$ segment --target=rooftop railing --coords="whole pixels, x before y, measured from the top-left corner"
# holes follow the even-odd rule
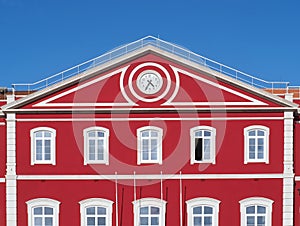
[[[124,55],[149,45],[153,46],[181,57],[185,59],[211,69],[222,73],[231,77],[235,79],[251,85],[258,88],[265,89],[271,89],[271,90],[280,88],[284,89],[288,89],[288,82],[270,82],[250,75],[220,63],[197,54],[189,50],[177,45],[173,44],[152,36],[148,36],[138,40],[114,49],[102,55],[75,66],[63,71],[41,80],[33,83],[26,83],[12,84],[12,87],[16,90],[32,92],[33,91],[42,89],[62,81],[105,63],[113,60]]]

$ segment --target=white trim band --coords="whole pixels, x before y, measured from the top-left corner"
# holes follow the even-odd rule
[[[122,175],[118,174],[118,180],[122,180],[135,179],[140,180],[151,179],[155,180],[156,179],[160,180],[161,179],[165,180],[168,179],[173,179],[177,180],[184,179],[282,179],[284,174],[278,173],[272,173],[270,174],[181,174],[183,175],[177,174],[142,174]],[[18,175],[16,180],[115,180],[116,177],[114,173],[110,175]]]
[[[194,121],[192,120],[202,121],[213,120],[218,121],[225,120],[223,121],[235,120],[239,120],[237,121],[244,120],[284,120],[284,117],[228,117],[202,118],[183,118],[179,117],[175,118],[166,118],[162,117],[152,118],[113,118],[115,117],[109,118],[79,118],[73,117],[75,118],[44,118],[34,119],[30,118],[26,119],[18,119],[15,121],[20,122],[36,122],[43,121],[58,122],[79,121],[156,121],[154,120],[160,121],[164,120],[165,121]]]

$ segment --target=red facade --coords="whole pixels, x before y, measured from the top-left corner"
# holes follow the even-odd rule
[[[54,85],[29,94],[2,107],[3,114],[0,120],[0,155],[0,172],[4,182],[0,184],[0,225],[43,225],[71,225],[101,225],[152,225],[180,226],[187,225],[274,225],[300,225],[298,192],[300,173],[297,158],[299,127],[298,121],[297,100],[277,96],[191,61],[153,46],[147,46],[100,65]],[[105,208],[106,214],[87,214],[93,208]],[[45,214],[48,207],[53,209],[53,214]],[[46,211],[37,215],[38,210]],[[202,208],[203,212],[196,213]]]

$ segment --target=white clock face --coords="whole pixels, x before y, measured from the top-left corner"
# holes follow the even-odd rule
[[[142,92],[145,94],[154,94],[158,92],[162,87],[163,83],[163,80],[160,74],[155,71],[149,70],[141,73],[138,77],[136,83],[137,81],[137,86],[141,92]]]

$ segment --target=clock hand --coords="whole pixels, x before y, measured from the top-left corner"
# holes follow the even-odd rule
[[[152,80],[147,80],[148,83],[146,87],[145,86],[145,90],[147,90],[150,84],[153,88],[155,86],[152,84]]]

